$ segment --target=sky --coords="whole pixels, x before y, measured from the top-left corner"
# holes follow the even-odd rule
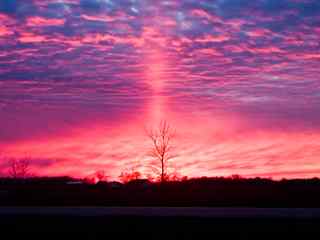
[[[156,128],[161,121],[166,120],[175,132],[173,147],[176,157],[168,163],[169,172],[191,177],[241,175],[247,177],[296,178],[320,177],[320,17],[320,1],[316,0],[142,0],[0,0],[0,172],[5,175],[8,171],[8,159],[30,158],[32,172],[36,175],[68,175],[78,177],[84,177],[102,169],[110,179],[116,179],[122,172],[139,171],[145,176],[152,174],[151,166],[157,165],[148,153],[152,145],[145,133],[147,129]]]

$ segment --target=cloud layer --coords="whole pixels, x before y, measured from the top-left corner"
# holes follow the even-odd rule
[[[177,141],[180,153],[176,163],[181,171],[193,176],[238,173],[247,175],[276,176],[302,176],[319,175],[317,157],[320,147],[319,135],[320,117],[319,107],[320,69],[320,3],[316,0],[214,0],[161,1],[141,0],[34,0],[30,1],[6,0],[0,2],[0,124],[0,144],[3,149],[3,156],[15,156],[32,155],[39,163],[43,159],[55,159],[52,164],[40,164],[38,171],[45,174],[64,174],[83,175],[98,168],[107,168],[116,174],[128,165],[145,160],[144,150],[148,146],[143,134],[143,125],[155,125],[158,119],[168,119],[176,127],[180,137]],[[79,164],[77,168],[69,171],[63,171],[73,166],[76,160]],[[129,129],[142,129],[128,134]],[[105,155],[103,148],[111,149]],[[94,146],[88,147],[94,141]]]

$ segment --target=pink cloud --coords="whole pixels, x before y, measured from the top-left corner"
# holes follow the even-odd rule
[[[205,35],[204,37],[198,38],[194,41],[201,43],[216,42],[224,42],[229,40],[230,38],[229,36],[225,35]]]
[[[163,18],[165,19],[161,19],[161,24],[165,27],[175,27],[177,26],[177,22],[175,20],[168,18]]]
[[[214,15],[210,14],[207,12],[201,9],[195,9],[191,11],[191,15],[197,17],[205,19],[210,22],[212,22],[221,23],[222,21],[219,17]]]
[[[239,53],[244,51],[244,48],[242,46],[234,45],[227,45],[223,47],[226,51],[234,52],[235,53]]]
[[[228,45],[224,46],[224,49],[228,50],[226,51],[236,52],[234,53],[248,52],[256,54],[265,54],[280,53],[284,53],[285,51],[281,49],[276,46],[272,46],[258,47],[247,46],[246,44],[240,44],[239,46],[235,45]]]
[[[267,29],[264,29],[260,28],[262,29],[257,29],[249,31],[246,32],[247,35],[251,37],[261,37],[269,35],[269,37],[272,33],[271,31]]]
[[[239,19],[233,19],[226,21],[225,24],[228,25],[235,30],[240,30],[242,26],[249,23],[250,22],[245,21],[247,20]]]
[[[143,31],[141,37],[145,42],[156,44],[163,47],[167,46],[168,39],[169,38],[160,32],[159,29],[153,26],[145,26],[144,28],[143,26]]]
[[[222,56],[222,54],[216,50],[212,48],[208,48],[204,49],[200,49],[196,51],[196,53],[201,54],[213,56]]]
[[[82,37],[78,38],[78,40],[82,43],[87,43],[98,44],[104,41],[111,42],[115,44],[128,44],[132,45],[136,47],[140,47],[144,44],[144,40],[140,38],[132,36],[117,36],[109,34],[102,34],[99,33],[95,34],[88,34]]]
[[[91,21],[95,21],[110,22],[114,21],[116,18],[106,15],[102,16],[94,16],[83,14],[82,13],[81,17],[86,20]]]
[[[82,14],[81,17],[86,20],[89,21],[95,21],[108,22],[112,22],[122,20],[131,20],[135,18],[132,16],[130,16],[123,12],[122,12],[119,11],[112,15],[103,14],[95,15]]]
[[[252,53],[264,54],[277,53],[283,53],[284,51],[279,48],[275,46],[270,46],[266,47],[259,47],[261,48],[253,47],[248,47],[247,50],[248,51]]]
[[[302,58],[307,60],[310,59],[320,59],[320,53],[312,53],[308,54],[304,54],[303,53]]]
[[[37,16],[33,17],[29,17],[27,20],[27,24],[25,25],[32,27],[36,27],[53,26],[59,26],[64,24],[65,22],[65,20],[63,19],[49,18],[45,18]]]
[[[283,38],[287,44],[292,45],[297,45],[297,46],[305,44],[304,43],[304,42],[300,37],[296,36],[286,36]]]
[[[47,41],[47,38],[46,37],[41,35],[37,35],[33,33],[29,32],[22,32],[24,33],[20,33],[20,37],[18,39],[20,42],[25,43],[39,43]]]
[[[0,26],[0,37],[6,37],[12,35],[14,32],[9,29],[8,27],[4,26]]]

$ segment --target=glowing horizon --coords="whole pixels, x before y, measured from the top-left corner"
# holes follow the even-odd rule
[[[250,177],[295,178],[320,177],[320,116],[319,111],[320,67],[320,18],[315,11],[320,9],[320,4],[315,0],[253,1],[245,0],[161,1],[135,0],[108,1],[100,0],[33,0],[29,2],[17,1],[4,1],[0,2],[0,108],[0,173],[5,174],[8,170],[7,158],[20,158],[29,157],[32,161],[32,171],[37,175],[68,175],[76,177],[84,177],[102,169],[112,179],[116,179],[122,171],[138,170],[145,176],[151,173],[147,166],[153,161],[147,154],[150,144],[144,128],[155,127],[162,120],[167,120],[177,133],[174,143],[177,157],[170,162],[170,171],[191,177],[240,175]]]

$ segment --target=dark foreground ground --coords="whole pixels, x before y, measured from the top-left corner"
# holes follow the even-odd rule
[[[320,179],[274,181],[266,179],[240,179],[206,178],[160,184],[140,180],[122,184],[114,182],[101,182],[97,184],[89,184],[80,182],[67,178],[38,178],[20,180],[0,179],[0,226],[0,239],[77,239],[159,239],[163,240],[174,239],[320,239]]]
[[[54,209],[42,208],[1,208],[0,213],[0,219],[1,239],[126,239],[312,239],[319,239],[320,233],[320,209],[314,209],[225,209],[221,208],[215,209],[200,209],[156,208],[148,209],[144,208],[124,209],[120,210],[116,208],[58,208]]]
[[[105,206],[122,206],[126,207],[131,206],[140,206],[145,207],[149,206],[174,207],[248,207],[271,208],[320,208],[320,179],[292,180],[273,181],[268,179],[241,179],[209,178],[193,179],[184,181],[168,182],[162,184],[149,182],[146,180],[137,180],[124,184],[116,182],[100,182],[97,184],[91,184],[67,178],[35,178],[18,180],[10,179],[0,179],[0,206]]]

